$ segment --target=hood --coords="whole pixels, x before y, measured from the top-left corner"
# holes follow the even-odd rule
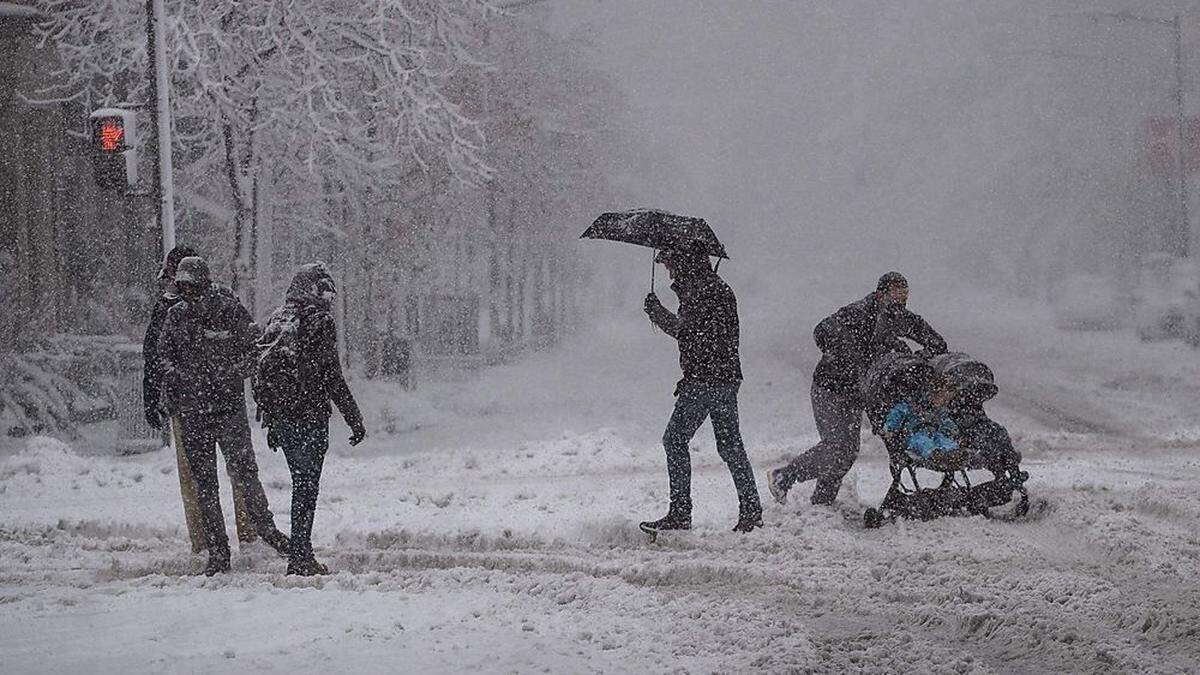
[[[158,276],[159,280],[171,280],[175,275],[179,264],[184,258],[191,257],[196,257],[200,254],[193,248],[185,245],[180,245],[171,249],[166,256]]]
[[[177,286],[181,284],[192,284],[200,288],[207,288],[211,283],[211,277],[208,264],[203,258],[196,256],[189,256],[180,260],[174,279]]]
[[[336,291],[331,274],[324,262],[315,262],[302,265],[294,275],[286,293],[286,301],[293,304],[306,305],[318,304],[329,305],[329,300],[321,296],[323,291]]]

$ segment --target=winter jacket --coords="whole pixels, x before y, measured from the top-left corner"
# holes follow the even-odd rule
[[[264,344],[272,343],[275,338],[274,333],[281,330],[297,330],[294,337],[301,390],[299,398],[289,408],[289,417],[296,419],[328,419],[332,412],[330,402],[336,406],[351,429],[362,423],[362,415],[344,377],[338,353],[336,327],[329,302],[315,295],[312,289],[316,281],[329,276],[323,265],[309,264],[301,267],[290,284],[284,305],[277,309],[268,322],[267,329],[260,342]]]
[[[670,286],[680,299],[678,316],[656,303],[647,309],[652,322],[678,341],[680,364],[683,376],[679,386],[695,382],[734,383],[743,380],[739,352],[739,323],[736,299],[732,290],[716,273],[707,270],[679,278]]]
[[[159,356],[159,344],[163,325],[169,309],[181,301],[180,297],[172,292],[164,292],[158,299],[152,311],[151,318],[143,340],[143,392],[144,404],[147,409],[158,408],[162,399],[162,369]]]
[[[860,379],[875,358],[884,353],[905,349],[901,338],[910,339],[922,345],[930,355],[944,353],[947,349],[946,342],[922,317],[902,306],[883,307],[873,293],[860,300],[843,307],[820,322],[814,329],[814,340],[822,352],[822,357],[814,373],[814,383],[823,388],[840,392],[855,392]]]
[[[258,330],[244,306],[227,288],[211,285],[198,299],[180,301],[168,309],[158,346],[158,353],[168,408],[173,412],[184,414],[196,412],[231,412],[245,405],[243,382],[249,373],[254,343],[258,336]]]
[[[928,459],[936,452],[949,452],[958,449],[958,443],[955,439],[960,430],[946,408],[933,406],[926,402],[915,405],[907,401],[903,401],[892,408],[887,415],[884,425],[884,432],[900,434],[907,450],[915,456]]]

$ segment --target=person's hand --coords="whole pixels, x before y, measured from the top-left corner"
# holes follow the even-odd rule
[[[657,297],[655,293],[651,292],[646,297],[644,301],[644,310],[647,314],[651,314],[654,311],[663,307],[660,301]]]
[[[367,433],[364,425],[361,419],[357,419],[351,422],[351,435],[349,439],[350,446],[356,446],[365,438]]]
[[[159,430],[163,429],[163,411],[157,404],[151,403],[147,403],[144,410],[146,423],[153,428]]]

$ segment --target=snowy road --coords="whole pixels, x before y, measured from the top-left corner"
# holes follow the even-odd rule
[[[86,457],[46,438],[0,461],[0,672],[269,670],[642,672],[677,671],[1195,672],[1200,666],[1200,449],[1187,409],[1194,400],[1194,353],[1168,345],[1140,345],[1121,334],[1069,336],[1080,345],[1064,351],[1060,334],[1016,343],[993,330],[949,335],[987,355],[1007,389],[992,412],[1010,427],[1026,455],[1036,507],[1029,522],[952,519],[865,531],[844,516],[880,499],[886,473],[878,442],[868,441],[840,510],[810,507],[803,488],[788,507],[769,506],[764,529],[743,537],[727,532],[736,516],[728,475],[717,460],[707,426],[696,440],[696,530],[647,544],[633,522],[658,513],[666,499],[661,452],[656,439],[669,406],[670,352],[659,336],[633,331],[634,359],[605,359],[612,335],[494,374],[466,386],[435,388],[418,398],[372,388],[365,407],[379,430],[394,420],[395,434],[376,433],[363,450],[336,445],[327,465],[315,533],[318,552],[337,573],[329,578],[298,580],[283,576],[284,563],[256,544],[234,555],[234,574],[214,579],[190,576],[203,561],[186,553],[172,459],[166,452],[121,459]],[[812,441],[801,375],[813,355],[764,340],[748,356],[742,421],[761,486],[765,469]],[[281,456],[258,453],[269,498],[285,529],[288,480]],[[1110,357],[1123,349],[1138,352],[1136,364]]]

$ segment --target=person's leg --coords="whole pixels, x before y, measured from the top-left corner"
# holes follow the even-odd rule
[[[710,412],[718,453],[729,468],[739,500],[739,526],[744,522],[760,522],[762,509],[752,468],[748,458],[740,431],[737,396],[739,385],[735,383],[714,388],[716,396]]]
[[[218,442],[225,459],[228,472],[234,488],[241,494],[244,506],[255,531],[267,543],[282,553],[287,553],[287,540],[278,530],[260,479],[246,410],[244,406],[238,410],[217,417]]]
[[[311,543],[311,534],[319,491],[319,481],[328,444],[328,420],[287,420],[281,429],[284,446],[283,450],[288,463],[293,485],[291,512],[292,523],[290,540],[289,569],[313,559]]]
[[[227,569],[230,555],[229,544],[220,503],[215,446],[216,442],[212,416],[200,412],[181,416],[181,430],[184,449],[195,485],[198,505],[204,527],[211,568],[222,561]]]
[[[695,433],[708,415],[711,402],[711,393],[705,385],[689,384],[680,388],[672,415],[664,432],[663,443],[666,453],[670,495],[670,513],[690,516],[692,508],[691,493],[691,468],[689,444]]]
[[[788,490],[796,483],[812,480],[820,476],[830,451],[829,446],[837,441],[839,425],[837,419],[839,413],[833,404],[833,397],[830,392],[814,383],[810,390],[810,399],[815,425],[820,439],[818,443],[805,452],[797,456],[786,465],[777,470],[779,484],[784,490]]]
[[[813,504],[832,504],[840,490],[842,480],[852,467],[859,453],[863,408],[859,398],[852,393],[823,391],[819,395],[814,391],[814,413],[820,406],[820,411],[817,415],[819,429],[823,439],[827,439],[815,463],[818,474],[815,487],[810,500]]]

